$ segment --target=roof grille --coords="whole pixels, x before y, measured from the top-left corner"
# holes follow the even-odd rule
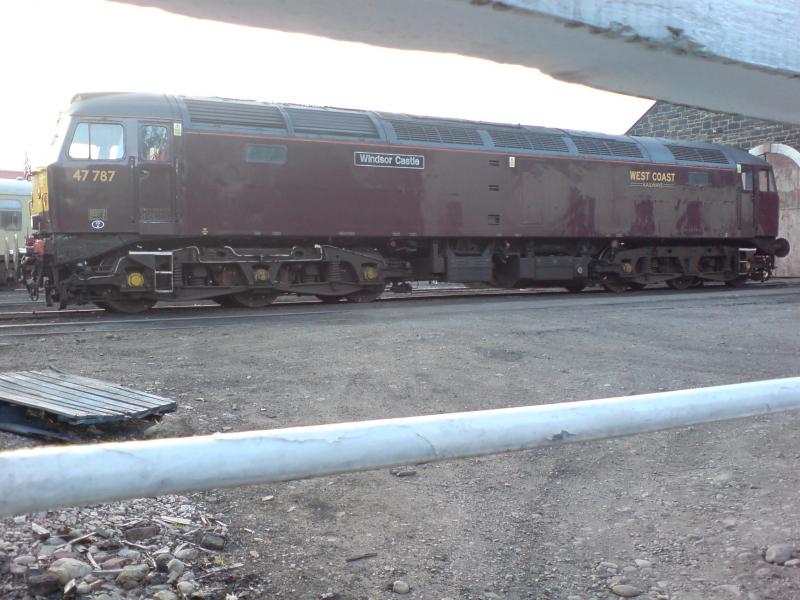
[[[297,108],[286,108],[287,112],[291,120],[296,133],[302,133],[353,137],[378,138],[379,134],[373,122],[367,114],[332,110]]]
[[[583,154],[635,158],[642,158],[641,149],[633,142],[583,136],[570,136],[579,152]]]
[[[399,140],[436,143],[483,146],[483,142],[477,130],[473,128],[435,124],[426,124],[410,121],[389,120]]]
[[[558,135],[544,134],[530,134],[527,136],[535,150],[558,152],[570,152],[562,136]]]
[[[562,136],[554,134],[547,134],[529,133],[521,131],[513,131],[497,129],[489,129],[488,132],[493,142],[496,147],[505,148],[523,149],[554,152],[569,152],[568,148]]]
[[[673,145],[665,145],[670,151],[675,159],[679,161],[692,162],[698,162],[720,164],[728,164],[729,162],[722,151],[716,149],[712,149]]]
[[[533,150],[533,146],[523,132],[498,130],[487,130],[490,136],[494,145],[498,147]]]
[[[200,124],[223,125],[245,127],[286,129],[286,125],[282,115],[277,107],[264,104],[255,104],[207,100],[184,99],[191,122]]]

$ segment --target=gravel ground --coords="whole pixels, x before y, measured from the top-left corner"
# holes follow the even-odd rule
[[[0,597],[30,598],[31,582],[49,572],[67,579],[52,563],[61,556],[89,565],[67,593],[79,598],[219,598],[384,599],[404,597],[436,600],[514,598],[581,600],[628,597],[665,600],[800,599],[800,538],[798,413],[778,415],[505,455],[251,487],[40,513],[0,520]],[[121,439],[271,428],[578,400],[800,375],[800,292],[769,294],[746,292],[675,294],[592,294],[327,307],[288,317],[194,324],[194,329],[143,330],[30,337],[21,345],[0,346],[7,371],[51,366],[176,398],[180,409],[158,424],[81,431],[83,438]],[[0,448],[11,449],[39,442],[0,433]],[[126,566],[133,580],[122,586],[117,579]],[[96,560],[97,553],[116,568],[113,574]],[[127,538],[136,529],[145,529],[145,537]]]

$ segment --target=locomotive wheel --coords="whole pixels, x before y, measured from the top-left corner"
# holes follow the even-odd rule
[[[587,285],[583,282],[570,282],[564,286],[568,293],[578,293],[582,291]]]
[[[727,281],[725,281],[725,285],[730,287],[737,288],[742,287],[746,284],[747,280],[747,276],[739,276],[735,278]]]
[[[345,296],[345,300],[348,302],[357,303],[366,303],[375,301],[380,297],[386,286],[380,285],[378,286],[371,286]]]
[[[601,284],[604,289],[609,292],[614,293],[621,293],[627,290],[629,284],[627,282],[619,280],[606,280]]]
[[[488,289],[492,287],[491,283],[485,282],[464,282],[463,284],[465,288],[472,289]]]
[[[108,300],[101,302],[95,302],[96,306],[110,312],[126,314],[137,314],[145,312],[152,308],[156,301],[149,299],[142,299],[122,298],[114,300]]]
[[[248,291],[226,296],[217,300],[222,306],[230,307],[249,308],[263,308],[273,303],[279,296],[279,292],[260,292]]]
[[[638,291],[643,290],[646,286],[646,284],[635,282],[631,282],[627,284],[629,288],[634,291]]]
[[[685,290],[695,286],[697,278],[692,276],[683,276],[678,278],[669,280],[666,281],[667,286],[675,290]]]
[[[219,297],[212,298],[212,301],[218,304],[223,307],[230,308],[238,306],[231,300],[230,296],[221,296]]]

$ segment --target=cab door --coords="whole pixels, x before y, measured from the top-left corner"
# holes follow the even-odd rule
[[[78,120],[71,129],[71,140],[64,159],[37,177],[39,181],[38,192],[45,194],[42,205],[48,202],[53,226],[56,231],[99,234],[129,232],[136,231],[131,167],[125,159],[126,133],[122,122]],[[47,202],[48,187],[53,201]]]
[[[755,209],[756,191],[755,186],[754,167],[747,165],[740,165],[740,188],[738,208],[737,212],[740,237],[753,237],[755,234]]]
[[[777,190],[774,176],[772,170],[768,168],[759,168],[757,181],[758,195],[756,214],[756,235],[774,237],[778,235],[779,223],[779,196]]]
[[[175,144],[171,129],[171,123],[153,122],[139,123],[138,140],[138,161],[136,166],[137,200],[139,219],[139,229],[142,234],[161,235],[176,233],[176,167]]]

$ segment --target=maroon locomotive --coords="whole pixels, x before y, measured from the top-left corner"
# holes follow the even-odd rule
[[[709,281],[735,284],[768,278],[776,257],[788,254],[787,240],[777,239],[778,198],[769,164],[742,150],[726,146],[349,110],[159,95],[107,93],[75,96],[54,148],[57,159],[34,174],[33,222],[39,239],[31,286],[45,288],[48,300],[62,305],[91,302],[124,313],[145,310],[159,299],[214,299],[225,305],[263,306],[285,293],[314,295],[325,301],[370,301],[388,285],[428,279],[509,287],[560,286],[575,292],[592,283],[617,291],[663,282],[678,289]]]

